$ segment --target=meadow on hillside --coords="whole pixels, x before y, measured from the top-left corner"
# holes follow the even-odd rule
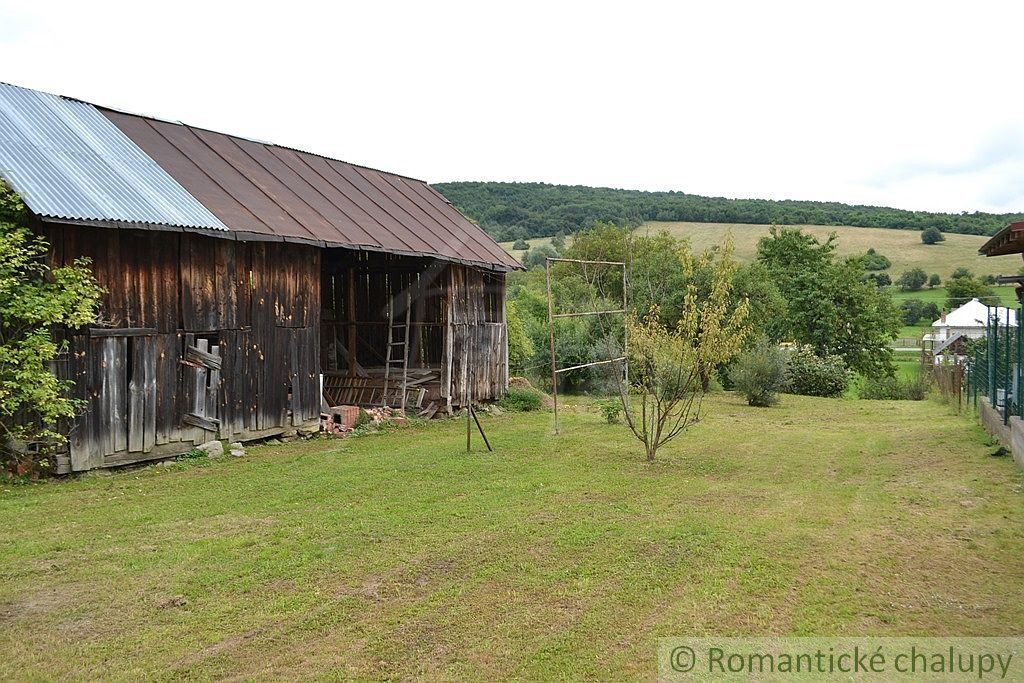
[[[977,252],[988,238],[983,236],[946,233],[944,242],[934,245],[923,245],[918,231],[875,228],[802,225],[798,227],[824,241],[832,231],[838,234],[837,251],[841,256],[862,254],[872,247],[893,262],[888,271],[894,281],[904,270],[920,267],[929,273],[938,273],[945,281],[956,267],[965,266],[978,275],[1015,275],[1024,263],[1014,257],[986,258]],[[754,259],[758,241],[769,233],[770,225],[676,222],[647,222],[636,231],[654,233],[665,230],[676,237],[688,240],[693,248],[699,252],[722,243],[728,233],[732,232],[736,259],[745,262]],[[543,237],[526,240],[531,247],[550,243],[551,238]],[[521,258],[523,252],[512,249],[513,242],[504,242],[502,247]]]
[[[889,272],[894,280],[905,270],[921,266],[927,273],[938,273],[945,281],[956,267],[965,266],[979,276],[986,275],[1015,274],[1024,264],[1015,257],[987,258],[979,254],[978,250],[988,238],[983,236],[956,234],[945,234],[945,241],[935,245],[923,245],[918,231],[871,228],[804,225],[796,226],[824,241],[832,231],[838,234],[837,251],[840,255],[859,255],[872,248],[888,257],[892,262]],[[770,226],[711,223],[667,222],[649,222],[637,230],[654,232],[666,230],[676,237],[687,239],[695,250],[703,250],[721,243],[730,230],[733,236],[736,257],[743,262],[754,258],[758,241],[769,233]]]

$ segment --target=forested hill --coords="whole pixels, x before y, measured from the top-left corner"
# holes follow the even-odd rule
[[[620,225],[636,226],[647,220],[766,224],[805,224],[872,227],[917,230],[932,226],[946,232],[989,235],[1011,221],[1024,219],[1024,214],[961,213],[957,214],[926,212],[828,202],[786,200],[732,199],[694,195],[678,192],[654,192],[533,183],[481,182],[453,182],[433,185],[465,213],[499,241],[554,235],[560,231],[569,233],[591,225],[596,221],[613,222]]]

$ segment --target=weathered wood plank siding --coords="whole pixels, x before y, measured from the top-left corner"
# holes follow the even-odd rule
[[[242,439],[262,437],[319,417],[320,253],[315,247],[275,242],[239,242],[186,233],[123,230],[44,224],[38,228],[51,243],[50,259],[56,266],[88,256],[99,283],[106,289],[101,310],[101,324],[92,329],[70,331],[66,375],[75,380],[74,394],[87,406],[69,429],[70,469],[83,470],[176,454],[212,438]]]
[[[451,323],[451,397],[453,406],[461,406],[471,402],[498,400],[508,387],[507,332],[505,322],[505,281],[503,276],[459,265],[452,265],[448,267],[449,291],[446,300]]]

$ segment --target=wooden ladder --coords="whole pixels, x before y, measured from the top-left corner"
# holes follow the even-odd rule
[[[389,406],[388,391],[392,368],[396,371],[401,367],[401,383],[399,405],[400,409],[404,412],[406,404],[410,326],[410,319],[412,304],[411,292],[407,290],[405,294],[405,313],[404,324],[396,325],[394,319],[394,297],[388,300],[388,327],[386,360],[384,370],[382,405]],[[398,347],[402,350],[400,358],[395,358],[395,351]],[[400,339],[395,340],[395,330],[399,331]]]

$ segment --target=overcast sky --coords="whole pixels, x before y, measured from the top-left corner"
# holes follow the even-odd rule
[[[0,0],[0,80],[114,107],[278,143],[437,182],[453,180],[517,180],[679,191],[720,196],[833,200],[945,211],[1024,211],[1024,90],[1021,76],[1023,3],[943,2],[584,2],[307,2],[244,3],[231,8],[223,2],[36,2]]]

